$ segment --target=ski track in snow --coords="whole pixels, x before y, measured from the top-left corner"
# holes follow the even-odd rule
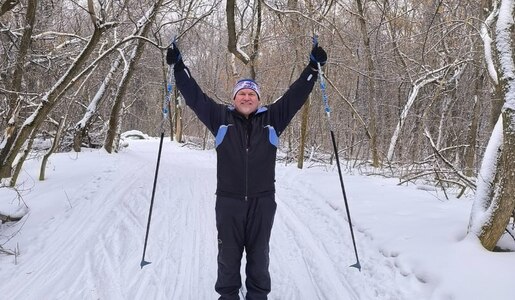
[[[132,143],[130,149],[112,156],[101,165],[92,177],[83,179],[84,184],[75,187],[78,198],[68,189],[70,207],[40,224],[43,228],[22,247],[19,265],[5,264],[5,258],[0,260],[0,294],[2,299],[41,299],[41,295],[48,295],[47,299],[215,299],[216,257],[217,252],[215,218],[215,154],[204,150],[205,155],[188,155],[192,150],[186,150],[168,142],[164,144],[146,255],[146,260],[152,263],[139,270],[146,227],[157,152],[157,143]],[[390,295],[398,272],[391,262],[374,249],[366,235],[356,225],[355,231],[362,267],[362,273],[348,266],[355,263],[351,239],[344,213],[343,205],[335,205],[339,199],[325,199],[317,187],[306,184],[305,191],[290,190],[288,182],[299,180],[294,169],[278,172],[277,210],[271,244],[271,259],[272,291],[268,298],[277,300],[356,299],[408,299],[401,293]],[[204,168],[187,168],[189,160],[195,160],[197,167],[199,157],[205,159]],[[375,271],[374,264],[387,265],[391,273],[384,274],[384,266]]]
[[[281,228],[280,222],[289,222],[290,237],[296,240],[296,244],[291,250],[296,258],[302,257],[306,263],[303,267],[301,263],[295,265],[308,269],[310,278],[320,286],[318,293],[307,297],[305,287],[310,282],[301,281],[293,286],[289,282],[306,278],[306,276],[298,276],[299,270],[291,272],[293,277],[283,283],[280,290],[296,286],[299,290],[294,293],[295,297],[284,299],[375,299],[388,300],[411,299],[419,287],[416,279],[406,277],[411,274],[401,275],[393,262],[377,251],[366,231],[360,227],[359,218],[353,219],[353,227],[361,268],[361,272],[349,265],[356,263],[355,255],[344,203],[343,196],[335,199],[328,198],[324,193],[324,187],[317,186],[308,181],[303,182],[302,175],[294,169],[290,169],[278,176],[279,185],[276,199],[278,203],[278,213],[275,226]],[[302,182],[303,191],[292,190],[289,186],[299,186],[298,180]],[[333,186],[340,190],[337,173],[335,175]],[[360,199],[349,199],[350,212],[353,217],[352,203]],[[279,252],[289,246],[282,243],[275,252]],[[406,295],[407,286],[411,286],[413,294]],[[278,229],[272,234],[283,235],[285,231]],[[402,283],[403,289],[394,289]],[[284,241],[285,237],[281,237],[276,240]],[[358,190],[353,193],[360,194]]]

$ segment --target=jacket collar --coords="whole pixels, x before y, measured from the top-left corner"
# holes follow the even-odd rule
[[[261,106],[255,111],[257,112],[252,113],[249,117],[260,114],[268,110],[269,109],[265,106]],[[233,105],[229,105],[228,108],[229,110],[239,116],[244,117],[237,111]]]

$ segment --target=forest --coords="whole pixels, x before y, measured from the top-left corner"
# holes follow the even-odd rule
[[[185,105],[176,90],[166,102],[166,85],[169,68],[165,61],[166,49],[175,38],[189,68],[204,91],[219,102],[229,104],[231,88],[239,78],[253,78],[261,85],[262,105],[270,104],[282,95],[308,62],[314,36],[329,55],[324,69],[330,111],[331,129],[335,133],[339,154],[349,169],[367,174],[399,178],[399,184],[422,182],[459,196],[472,192],[475,200],[468,231],[478,236],[486,249],[492,250],[510,222],[515,205],[515,66],[513,59],[513,24],[514,4],[513,0],[303,0],[171,0],[117,0],[1,0],[0,5],[0,166],[1,188],[16,188],[18,176],[25,160],[42,157],[41,180],[43,180],[46,160],[53,152],[79,152],[85,148],[103,148],[114,156],[123,146],[122,132],[137,130],[156,137],[162,127],[170,139],[201,149],[213,149],[213,137]],[[281,137],[281,163],[307,167],[314,164],[334,164],[334,157],[320,88],[316,87],[309,100]],[[163,102],[171,114],[163,117]]]

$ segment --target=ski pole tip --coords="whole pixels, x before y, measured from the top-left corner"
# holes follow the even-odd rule
[[[359,272],[360,271],[361,273],[361,266],[358,260],[356,263],[350,266],[351,267],[357,268]]]
[[[150,262],[143,260],[142,260],[140,264],[141,269],[145,266],[151,263],[152,262]]]

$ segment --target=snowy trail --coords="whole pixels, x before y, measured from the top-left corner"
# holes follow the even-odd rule
[[[91,178],[85,178],[85,184],[77,188],[77,194],[83,194],[79,191],[88,190],[89,196],[85,199],[74,199],[73,192],[69,193],[71,197],[71,203],[76,203],[64,215],[51,218],[47,228],[38,239],[37,243],[41,243],[42,248],[32,256],[28,258],[27,265],[23,261],[17,271],[17,279],[12,280],[3,286],[7,291],[8,298],[21,299],[35,299],[42,292],[31,288],[41,281],[47,282],[44,294],[53,295],[57,299],[70,299],[70,297],[92,297],[103,296],[110,299],[121,298],[123,289],[119,279],[120,263],[125,263],[125,259],[135,254],[130,250],[131,239],[138,235],[141,222],[127,223],[135,219],[134,214],[123,200],[126,194],[130,194],[133,187],[140,179],[130,175],[145,164],[140,163],[128,169],[118,178],[113,168],[107,168]],[[93,279],[94,286],[84,286],[83,283],[90,282],[89,278]],[[18,286],[20,282],[24,283],[23,287]]]
[[[70,156],[60,155],[54,158],[55,172],[48,172],[49,179],[42,183],[37,183],[29,197],[38,197],[43,206],[45,199],[59,197],[61,205],[55,207],[55,215],[34,217],[29,216],[25,226],[35,228],[25,235],[23,230],[12,242],[20,243],[21,253],[18,266],[11,263],[12,257],[0,257],[0,293],[3,299],[41,299],[42,294],[47,299],[215,299],[214,284],[216,277],[216,233],[214,209],[215,173],[215,154],[211,151],[196,151],[182,148],[174,143],[164,143],[146,259],[152,263],[140,270],[140,263],[148,214],[158,141],[146,142],[134,141],[127,150],[113,156],[101,155],[96,152],[79,154],[83,156],[99,155],[97,167],[80,165],[80,158],[71,160]],[[294,181],[303,180],[295,168],[281,168],[278,172],[277,211],[271,242],[271,254],[272,292],[268,299],[287,300],[346,299],[403,299],[403,293],[392,293],[396,269],[374,248],[358,226],[357,237],[363,268],[361,273],[348,266],[356,262],[340,199],[330,199],[317,187],[305,182],[305,190],[292,189]],[[61,187],[59,180],[70,176],[82,176],[81,185]],[[60,173],[58,165],[77,163],[77,175]],[[37,193],[38,185],[56,185],[50,195]],[[31,209],[35,212],[40,208],[36,206]]]

